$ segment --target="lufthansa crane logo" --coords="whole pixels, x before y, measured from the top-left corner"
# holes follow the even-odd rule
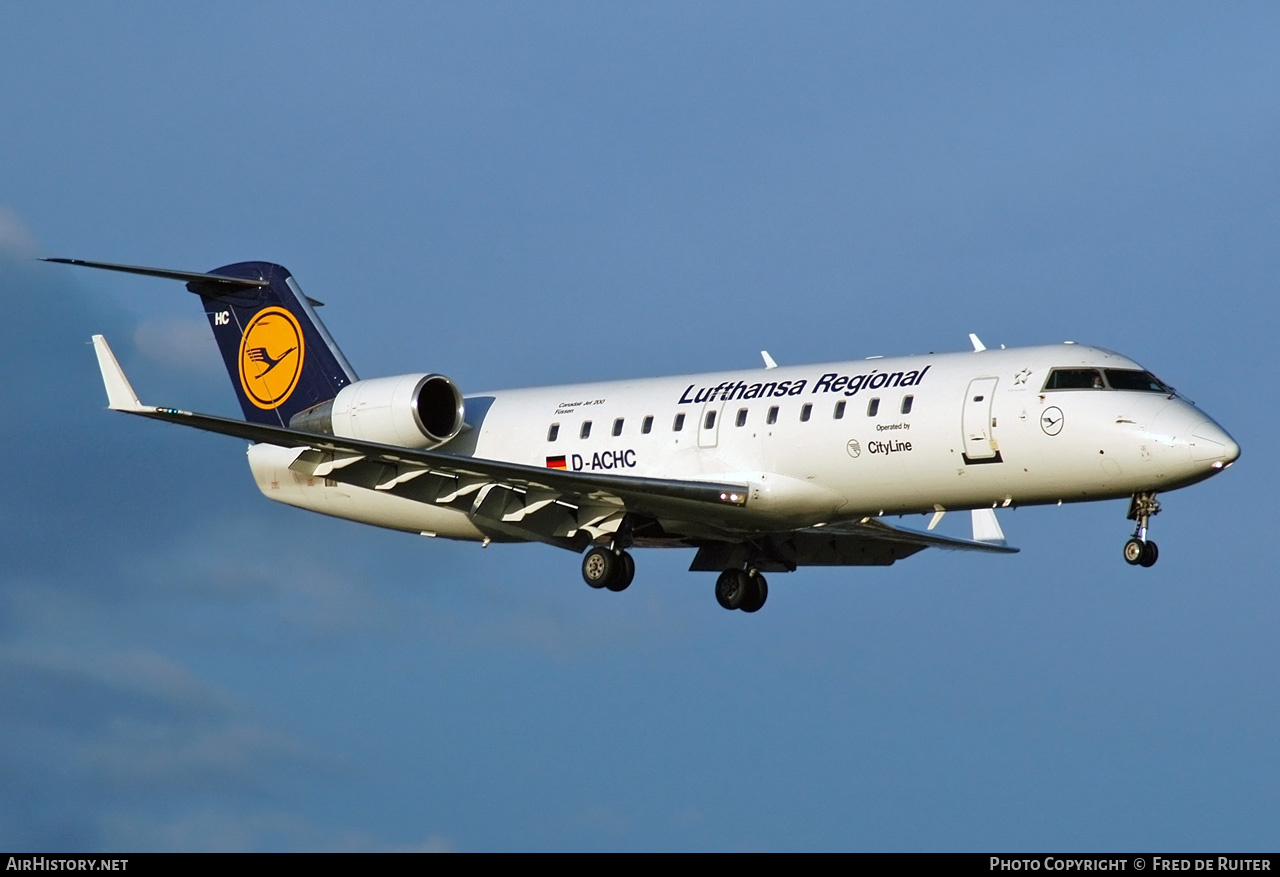
[[[1044,410],[1041,415],[1040,420],[1040,424],[1043,431],[1050,436],[1055,436],[1059,434],[1063,427],[1064,415],[1060,408],[1054,406]]]
[[[242,336],[239,354],[239,373],[241,386],[247,398],[258,408],[268,410],[277,408],[288,398],[298,383],[304,362],[305,346],[300,324],[290,312],[280,307],[268,307],[258,312],[249,323]]]

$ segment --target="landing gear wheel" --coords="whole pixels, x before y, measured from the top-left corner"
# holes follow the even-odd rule
[[[718,604],[728,610],[733,610],[741,607],[747,591],[747,575],[745,571],[740,569],[727,569],[719,575],[716,582],[715,593]]]
[[[585,554],[582,564],[582,574],[584,579],[589,586],[596,589],[603,588],[616,578],[621,570],[622,562],[614,551],[601,547],[593,547]]]
[[[748,576],[748,586],[743,600],[739,608],[744,612],[753,613],[762,608],[767,599],[768,593],[767,583],[763,575],[756,573]]]
[[[1149,519],[1161,510],[1154,491],[1135,494],[1131,500],[1128,518],[1135,521],[1135,530],[1132,537],[1126,544],[1124,550],[1124,558],[1129,564],[1150,567],[1157,563],[1158,551],[1156,544],[1148,539]]]
[[[1148,568],[1154,565],[1158,558],[1158,549],[1156,543],[1148,540],[1145,544],[1143,554],[1139,562],[1142,567]]]
[[[615,576],[605,583],[608,589],[615,592],[620,592],[626,589],[632,582],[635,572],[635,563],[629,552],[621,551],[616,554],[619,562]]]

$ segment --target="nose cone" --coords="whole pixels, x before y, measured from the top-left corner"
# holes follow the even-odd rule
[[[1238,458],[1240,451],[1238,444],[1215,422],[1207,418],[1203,412],[1183,400],[1172,398],[1154,420],[1149,435],[1166,482],[1178,486],[1193,484],[1226,468]]]
[[[1206,419],[1192,428],[1189,442],[1193,460],[1199,463],[1207,463],[1214,469],[1226,468],[1240,456],[1240,447],[1222,428],[1212,421]]]

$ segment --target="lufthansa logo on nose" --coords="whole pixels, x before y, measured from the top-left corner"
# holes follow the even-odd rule
[[[860,456],[861,449],[858,440],[852,439],[847,442],[846,449],[850,456],[856,458]]]
[[[1063,427],[1064,415],[1060,408],[1054,406],[1044,410],[1041,414],[1040,423],[1042,429],[1048,436],[1055,436],[1060,433]]]
[[[278,408],[295,389],[301,374],[305,355],[303,334],[299,322],[290,312],[280,307],[268,307],[258,312],[249,323],[242,336],[239,354],[239,373],[241,386],[247,398],[258,408],[268,410]]]

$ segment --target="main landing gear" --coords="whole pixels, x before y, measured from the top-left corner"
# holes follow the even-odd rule
[[[1160,511],[1155,492],[1144,492],[1133,495],[1127,518],[1136,522],[1134,534],[1124,546],[1124,558],[1129,565],[1153,566],[1158,558],[1157,544],[1147,538],[1149,519]]]
[[[754,569],[750,570],[731,568],[721,573],[716,581],[715,594],[718,603],[727,610],[739,609],[748,613],[753,613],[759,610],[767,600],[768,588],[765,578]]]
[[[611,546],[594,546],[587,551],[582,560],[582,575],[588,586],[597,589],[606,588],[615,592],[622,592],[631,584],[635,573],[635,563],[628,551]],[[754,569],[729,568],[722,572],[716,580],[715,593],[717,601],[723,608],[753,613],[762,608],[768,598],[768,586],[764,576]]]
[[[635,573],[635,562],[627,551],[610,547],[596,546],[587,551],[582,561],[582,575],[587,584],[593,588],[607,588],[612,591],[621,592],[631,584]]]

